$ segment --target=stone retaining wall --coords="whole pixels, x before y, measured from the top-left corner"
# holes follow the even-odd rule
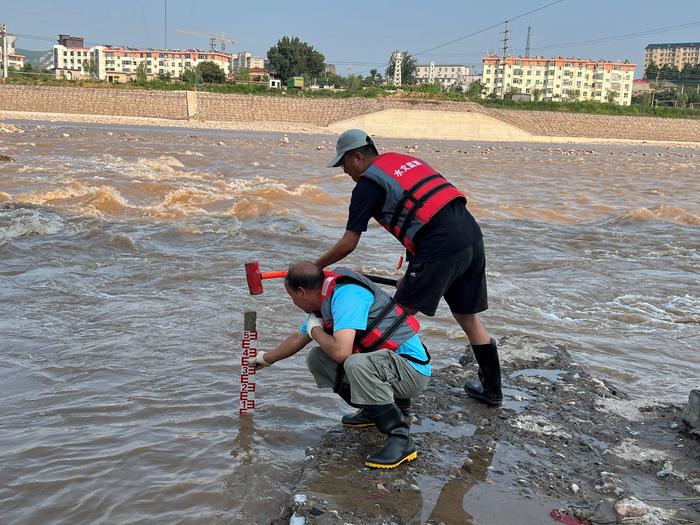
[[[472,103],[405,100],[394,98],[369,99],[359,98],[338,99],[306,98],[293,95],[275,97],[197,92],[194,105],[193,92],[189,93],[190,105],[188,111],[188,93],[184,91],[169,91],[0,85],[0,110],[57,113],[69,113],[187,120],[188,115],[196,114],[196,120],[230,122],[278,122],[299,123],[326,127],[333,123],[388,109],[407,109],[482,113],[517,127],[533,135],[553,136],[700,142],[700,120],[618,116],[512,110],[487,108]]]
[[[513,125],[535,135],[570,137],[578,137],[669,141],[700,142],[700,119],[684,119],[628,116],[594,115],[590,114],[538,111],[507,110],[481,107],[478,111]]]
[[[185,91],[140,91],[120,89],[53,87],[13,85],[0,85],[0,110],[58,113],[96,114],[105,115],[181,119],[187,119],[187,100]]]
[[[199,92],[198,97],[199,119],[210,121],[274,121],[306,123],[321,126],[363,115],[389,109],[413,109],[443,111],[473,111],[479,108],[473,103],[408,101],[382,98],[378,99],[353,98],[343,99],[321,98],[305,98],[292,95],[285,97],[248,96],[224,94],[205,93]]]

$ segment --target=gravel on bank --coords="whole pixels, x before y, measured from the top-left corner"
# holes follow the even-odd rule
[[[463,355],[459,362],[435,372],[427,389],[414,402],[411,431],[420,454],[417,460],[392,470],[367,469],[363,463],[365,455],[381,447],[384,437],[374,429],[345,429],[339,423],[324,434],[317,447],[309,450],[290,500],[275,523],[368,525],[421,523],[450,525],[454,524],[567,523],[572,525],[622,523],[654,525],[700,522],[700,439],[683,421],[682,407],[647,400],[642,403],[631,399],[613,383],[593,376],[571,358],[564,344],[523,336],[510,336],[498,341],[502,357],[505,401],[502,408],[488,408],[467,398],[461,386],[467,378],[474,375],[475,365],[471,353]]]

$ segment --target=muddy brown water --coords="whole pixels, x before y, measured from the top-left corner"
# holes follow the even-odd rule
[[[345,409],[331,393],[316,390],[301,355],[259,374],[259,407],[252,420],[240,427],[237,411],[240,334],[243,310],[256,309],[264,349],[297,327],[302,315],[287,299],[279,282],[265,282],[265,295],[249,297],[242,264],[258,259],[264,269],[284,269],[291,260],[316,257],[342,234],[352,182],[342,173],[324,168],[333,148],[327,137],[290,136],[290,144],[281,144],[281,135],[22,123],[23,132],[0,135],[0,151],[17,161],[0,163],[0,380],[4,397],[0,410],[0,514],[4,523],[209,523],[264,522],[278,515],[303,460],[305,447],[314,445]],[[381,148],[405,151],[410,147],[465,191],[486,236],[490,308],[483,318],[494,335],[520,332],[566,342],[579,363],[617,382],[634,397],[681,402],[699,381],[700,150],[657,146],[535,145],[379,140]],[[347,264],[372,273],[392,275],[401,250],[384,231],[372,226]],[[434,319],[421,319],[424,336],[438,367],[455,361],[466,342],[443,305]]]

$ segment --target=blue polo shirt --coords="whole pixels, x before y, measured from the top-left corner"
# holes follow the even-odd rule
[[[374,301],[374,297],[372,293],[362,286],[350,283],[336,285],[331,301],[331,309],[334,331],[345,329],[353,329],[361,331],[366,329],[369,311]],[[428,358],[418,335],[415,335],[397,349],[398,354],[411,356],[422,361]],[[407,360],[409,364],[421,374],[429,377],[432,373],[430,364],[423,365]],[[306,333],[306,320],[300,327],[300,332]]]

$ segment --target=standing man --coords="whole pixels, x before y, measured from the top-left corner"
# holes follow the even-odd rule
[[[391,152],[380,155],[371,138],[362,130],[350,129],[339,136],[336,146],[336,156],[327,167],[341,167],[356,183],[352,193],[346,230],[342,238],[315,262],[321,269],[342,259],[355,249],[371,218],[375,219],[406,247],[409,266],[393,298],[410,313],[421,312],[428,316],[434,316],[440,299],[444,297],[453,315],[468,337],[479,368],[479,380],[468,380],[463,387],[468,395],[490,406],[502,404],[501,375],[497,347],[477,315],[488,308],[485,269],[485,257],[482,233],[476,221],[466,208],[466,197],[440,174],[421,160],[410,156]]]
[[[313,263],[304,261],[291,264],[285,280],[285,288],[295,305],[309,314],[299,331],[289,336],[272,351],[258,352],[254,362],[259,369],[296,354],[312,340],[318,344],[307,355],[307,364],[319,388],[332,388],[347,402],[360,410],[355,414],[342,417],[343,425],[355,427],[375,425],[379,431],[387,435],[384,447],[366,458],[365,465],[375,468],[394,468],[417,457],[417,452],[409,433],[409,429],[397,404],[400,400],[408,402],[425,388],[431,374],[429,354],[418,337],[418,322],[393,301],[389,295],[363,276],[343,267],[324,272]]]

